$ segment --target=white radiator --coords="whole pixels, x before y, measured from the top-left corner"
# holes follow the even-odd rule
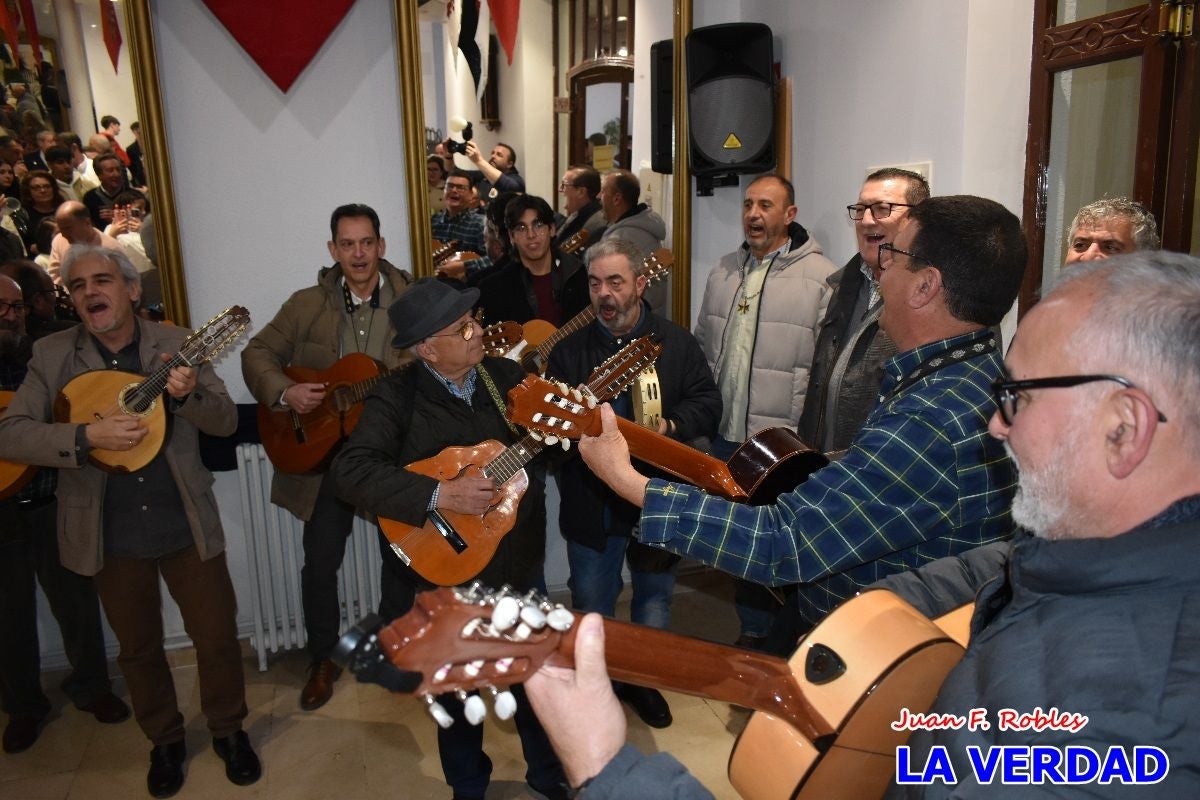
[[[237,446],[237,464],[251,588],[253,626],[252,643],[257,654],[260,671],[266,671],[268,652],[303,648],[306,643],[299,574],[303,563],[302,534],[303,523],[289,512],[270,503],[270,485],[274,469],[260,444],[242,444]],[[356,516],[339,574],[340,623],[342,631],[377,609],[380,597],[379,579],[381,562],[375,525]]]

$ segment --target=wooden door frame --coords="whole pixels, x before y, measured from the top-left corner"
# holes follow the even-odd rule
[[[1055,25],[1056,0],[1037,0],[1032,44],[1029,132],[1027,143],[1023,211],[1023,225],[1029,247],[1029,260],[1018,300],[1018,315],[1022,315],[1037,301],[1040,291],[1045,250],[1047,170],[1050,152],[1051,98],[1057,72],[1138,56],[1142,58],[1134,173],[1133,198],[1144,204],[1159,220],[1163,220],[1167,188],[1166,169],[1171,122],[1168,110],[1176,60],[1171,51],[1172,43],[1158,35],[1161,0],[1150,0],[1146,4],[1062,25]]]
[[[631,59],[604,59],[578,65],[568,72],[568,89],[571,98],[570,129],[570,140],[568,150],[569,161],[573,164],[582,163],[583,142],[588,133],[584,130],[585,90],[587,86],[608,83],[617,83],[621,85],[621,126],[623,134],[628,132],[629,107],[629,89],[635,77]],[[625,146],[623,141],[617,145],[617,155],[624,153]],[[621,165],[629,168],[622,160]]]

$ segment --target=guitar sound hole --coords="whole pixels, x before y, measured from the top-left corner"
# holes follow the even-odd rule
[[[352,392],[348,387],[342,386],[335,389],[332,394],[333,404],[338,413],[346,413],[356,404]]]

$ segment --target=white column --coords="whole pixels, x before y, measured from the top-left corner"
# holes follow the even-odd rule
[[[58,54],[61,62],[58,66],[66,72],[68,95],[71,105],[68,111],[71,129],[79,135],[85,144],[89,136],[95,133],[96,122],[93,108],[94,104],[87,58],[83,39],[82,26],[75,0],[54,0],[59,40]]]

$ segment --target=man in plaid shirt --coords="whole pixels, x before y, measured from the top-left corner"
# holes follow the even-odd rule
[[[896,343],[898,354],[887,362],[878,404],[842,459],[812,474],[805,483],[765,507],[735,504],[684,484],[646,479],[631,466],[627,446],[606,409],[604,435],[582,441],[580,451],[588,465],[621,496],[642,507],[639,540],[686,555],[750,581],[768,585],[803,583],[795,598],[804,630],[862,587],[886,576],[1008,536],[1012,527],[1009,508],[1016,484],[1015,471],[1000,442],[988,436],[987,425],[994,408],[989,383],[1002,373],[1001,351],[989,326],[997,325],[1016,297],[1026,262],[1026,248],[1018,219],[994,201],[968,196],[930,198],[913,208],[893,243],[881,246],[882,327]]]
[[[438,266],[438,273],[453,278],[461,279],[476,278],[492,264],[486,253],[484,234],[485,218],[473,210],[470,175],[463,170],[453,169],[447,179],[444,190],[444,209],[433,214],[431,220],[432,238],[442,243],[457,242],[457,252],[462,253],[471,252],[476,254],[476,258],[464,261],[460,256]]]

